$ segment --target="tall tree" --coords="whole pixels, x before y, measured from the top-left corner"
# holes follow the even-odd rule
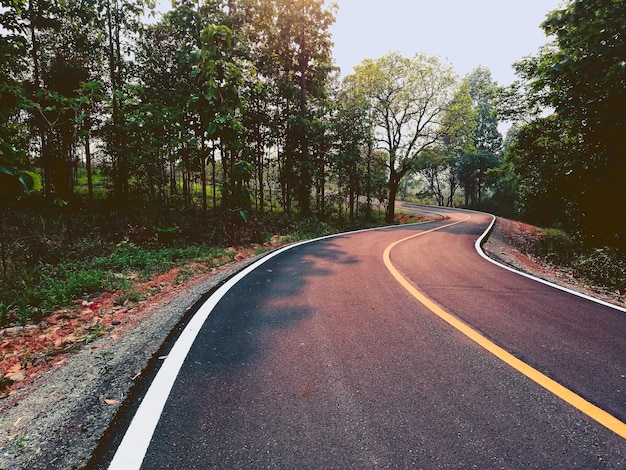
[[[125,85],[132,81],[129,72],[128,62],[130,50],[126,43],[136,37],[140,28],[140,17],[144,11],[144,5],[151,5],[141,0],[103,0],[103,25],[106,31],[107,45],[108,75],[108,84],[110,88],[110,122],[108,128],[108,138],[109,152],[112,158],[112,165],[115,193],[119,208],[124,208],[129,195],[129,161],[128,140],[125,133],[124,103]]]
[[[387,153],[389,203],[387,208],[386,221],[390,223],[394,220],[396,197],[402,178],[414,169],[422,152],[438,143],[445,132],[443,119],[445,111],[451,104],[457,87],[457,78],[452,66],[435,57],[418,54],[413,59],[404,58],[398,53],[390,53],[376,60],[367,59],[355,68],[355,73],[345,79],[370,102],[375,129],[375,139],[379,148]]]
[[[466,206],[475,207],[480,204],[488,183],[487,173],[491,169],[497,168],[501,163],[502,137],[498,129],[498,122],[495,116],[494,95],[497,85],[492,78],[490,69],[480,66],[466,77],[469,94],[472,98],[473,106],[476,111],[474,131],[472,138],[472,149],[467,148],[459,161],[459,172],[460,182],[464,191]]]
[[[20,13],[19,3],[6,0],[1,0],[0,5],[4,11],[0,16],[0,45],[0,143],[3,147],[1,156],[11,153],[14,157],[16,151],[25,149],[24,142],[19,142],[20,129],[21,125],[19,117],[21,111],[28,107],[26,91],[22,85],[22,81],[27,61],[27,38],[24,32],[24,25]]]
[[[373,151],[372,128],[368,104],[362,95],[355,94],[353,89],[345,84],[336,94],[336,111],[333,121],[333,129],[335,145],[335,154],[333,162],[337,172],[337,183],[346,185],[348,192],[350,218],[354,219],[354,207],[359,194],[365,195],[367,199],[366,214],[367,219],[371,218],[372,186],[372,178],[371,155]]]
[[[478,113],[475,107],[470,91],[470,82],[466,78],[456,92],[452,101],[446,110],[442,119],[444,132],[437,146],[423,153],[418,160],[418,171],[425,179],[431,194],[435,196],[436,201],[440,205],[452,206],[454,202],[456,193],[462,182],[461,173],[464,156],[475,151],[475,139]]]
[[[276,82],[283,101],[282,106],[287,118],[286,134],[284,138],[284,153],[286,160],[284,168],[287,173],[288,184],[294,192],[299,205],[301,216],[306,217],[311,214],[311,192],[313,183],[314,165],[311,153],[311,127],[314,116],[311,108],[315,100],[324,98],[328,74],[332,70],[331,49],[332,44],[329,29],[334,22],[334,3],[326,8],[324,0],[276,0],[274,25],[268,39],[275,52],[277,69],[271,76]]]
[[[249,179],[248,172],[243,170],[243,163],[237,160],[238,151],[241,147],[241,136],[243,132],[243,126],[240,119],[242,104],[240,90],[243,84],[243,76],[242,71],[235,62],[232,55],[233,49],[233,32],[226,25],[206,27],[202,34],[203,46],[196,59],[198,66],[195,72],[202,75],[206,82],[205,97],[209,106],[208,137],[219,140],[223,174],[222,205],[226,211],[235,209],[246,210],[250,205],[249,196],[243,189],[243,181]]]

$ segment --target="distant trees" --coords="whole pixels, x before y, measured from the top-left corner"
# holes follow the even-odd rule
[[[365,216],[369,218],[373,201],[385,203],[387,221],[393,221],[395,201],[406,176],[430,168],[435,179],[446,173],[451,196],[437,201],[451,205],[456,188],[469,188],[475,174],[467,171],[463,180],[458,170],[474,122],[467,84],[462,89],[451,65],[421,54],[409,59],[393,54],[363,62],[355,74],[339,82],[333,66],[329,28],[334,21],[335,6],[326,7],[323,0],[215,0],[174,3],[174,8],[152,25],[139,22],[145,4],[132,0],[100,0],[85,3],[32,0],[26,5],[6,2],[7,13],[0,17],[8,34],[2,36],[2,140],[3,148],[12,149],[11,165],[31,166],[41,174],[45,198],[72,206],[78,167],[87,169],[89,208],[95,204],[92,170],[95,165],[105,177],[110,206],[122,212],[130,201],[148,204],[156,211],[157,225],[167,224],[168,214],[175,206],[191,210],[199,204],[204,215],[211,208],[244,221],[252,210],[272,210],[278,203],[288,216],[326,218],[335,212],[335,205],[345,206],[348,218],[354,218],[363,195]],[[439,169],[433,156],[444,149],[446,166]]]
[[[606,216],[605,206],[626,204],[623,188],[626,178],[626,77],[623,21],[626,5],[608,0],[575,0],[550,14],[543,27],[555,40],[538,53],[515,64],[520,81],[505,89],[498,88],[488,69],[480,66],[461,81],[449,63],[420,53],[409,59],[395,53],[364,61],[342,81],[333,66],[330,31],[336,7],[321,0],[212,0],[174,3],[173,9],[151,25],[139,21],[147,3],[136,0],[96,0],[89,2],[42,0],[0,0],[0,175],[5,209],[41,182],[43,203],[63,207],[68,215],[80,205],[89,211],[103,204],[121,214],[133,203],[148,208],[157,225],[168,225],[173,210],[184,210],[206,219],[210,212],[227,224],[244,224],[255,212],[282,211],[288,217],[353,218],[360,213],[371,219],[373,202],[385,205],[387,222],[393,221],[395,200],[408,186],[408,178],[418,177],[424,194],[439,204],[485,208],[521,216],[544,225],[559,224],[580,234],[591,243],[626,244],[626,214]],[[498,118],[516,121],[505,144],[498,130]],[[75,184],[85,168],[89,193],[78,201]],[[94,191],[93,168],[104,178],[99,192]]]
[[[500,166],[502,157],[501,153],[502,137],[497,128],[498,123],[494,113],[494,96],[496,84],[491,77],[491,72],[486,67],[479,67],[462,80],[448,106],[442,116],[439,136],[436,142],[417,160],[415,169],[425,183],[429,194],[441,205],[453,206],[458,193],[462,192],[467,207],[480,208],[485,198],[490,195],[492,183],[489,173]]]
[[[502,162],[502,137],[498,129],[498,122],[495,116],[494,101],[494,92],[497,85],[491,76],[491,72],[486,67],[477,67],[466,79],[475,114],[475,125],[473,134],[470,141],[472,147],[467,147],[459,163],[459,176],[460,184],[463,189],[465,198],[465,204],[470,207],[480,207],[484,196],[490,184],[488,176],[489,171],[499,167]]]
[[[333,69],[328,28],[334,20],[333,11],[320,0],[211,0],[204,2],[180,2],[156,24],[142,24],[139,20],[145,4],[131,0],[99,0],[91,2],[32,0],[27,4],[3,1],[0,81],[3,156],[7,159],[11,148],[11,166],[20,155],[20,165],[34,164],[41,173],[46,199],[71,201],[78,159],[84,159],[90,181],[93,162],[108,176],[109,194],[119,210],[127,206],[128,199],[145,200],[166,212],[178,198],[188,209],[196,203],[196,182],[202,185],[200,198],[204,213],[208,208],[208,196],[225,211],[255,207],[264,210],[268,189],[291,215],[296,200],[298,212],[305,217],[312,212],[311,191],[323,182],[325,153],[331,145],[319,146],[330,116],[328,79]]]

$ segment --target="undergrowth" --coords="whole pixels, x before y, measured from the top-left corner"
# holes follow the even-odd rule
[[[559,229],[542,229],[539,237],[534,237],[528,240],[526,248],[532,254],[553,264],[570,270],[575,277],[595,286],[601,287],[624,294],[626,293],[626,254],[610,247],[587,247],[576,238]]]
[[[58,309],[69,307],[78,300],[85,300],[104,292],[118,292],[116,303],[140,301],[141,296],[132,283],[144,281],[175,267],[182,267],[174,281],[180,284],[194,275],[194,271],[185,265],[192,263],[209,268],[232,261],[236,253],[229,246],[258,245],[257,253],[266,249],[262,244],[278,236],[283,243],[303,240],[375,225],[361,221],[324,223],[314,218],[299,220],[290,220],[282,214],[268,215],[254,218],[245,224],[238,220],[200,219],[197,215],[181,213],[168,222],[167,232],[172,235],[164,246],[158,238],[163,231],[162,227],[155,226],[153,218],[139,212],[115,219],[89,214],[74,214],[71,221],[62,214],[31,211],[6,211],[8,229],[4,232],[3,247],[5,255],[0,273],[0,327],[15,323],[36,322]],[[397,223],[405,223],[415,221],[401,215]]]
[[[178,248],[141,247],[127,241],[110,247],[110,251],[107,255],[80,260],[66,259],[55,265],[47,264],[35,266],[0,277],[0,325],[16,322],[24,323],[37,320],[59,308],[69,306],[76,300],[107,291],[123,291],[118,298],[128,300],[141,300],[132,288],[131,279],[144,280],[175,267],[184,265],[189,262],[204,263],[210,266],[215,265],[217,259],[221,264],[233,260],[234,253],[223,248],[197,246]]]

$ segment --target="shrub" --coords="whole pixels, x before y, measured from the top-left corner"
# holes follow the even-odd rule
[[[591,252],[577,257],[574,269],[576,274],[594,284],[606,287],[624,294],[626,291],[626,258],[616,250],[608,247],[593,249]]]
[[[554,264],[569,267],[573,264],[577,254],[581,252],[582,247],[576,239],[562,230],[552,228],[543,230],[540,236],[533,239],[529,248],[532,253]]]

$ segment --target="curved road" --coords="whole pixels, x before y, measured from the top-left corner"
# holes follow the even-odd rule
[[[447,217],[437,222],[348,234],[299,245],[264,258],[259,266],[236,279],[198,312],[198,325],[189,324],[188,346],[171,352],[109,468],[179,469],[270,468],[384,468],[579,469],[626,468],[626,313],[572,295],[507,271],[482,258],[474,245],[492,221],[491,216],[465,211],[437,209]]]

